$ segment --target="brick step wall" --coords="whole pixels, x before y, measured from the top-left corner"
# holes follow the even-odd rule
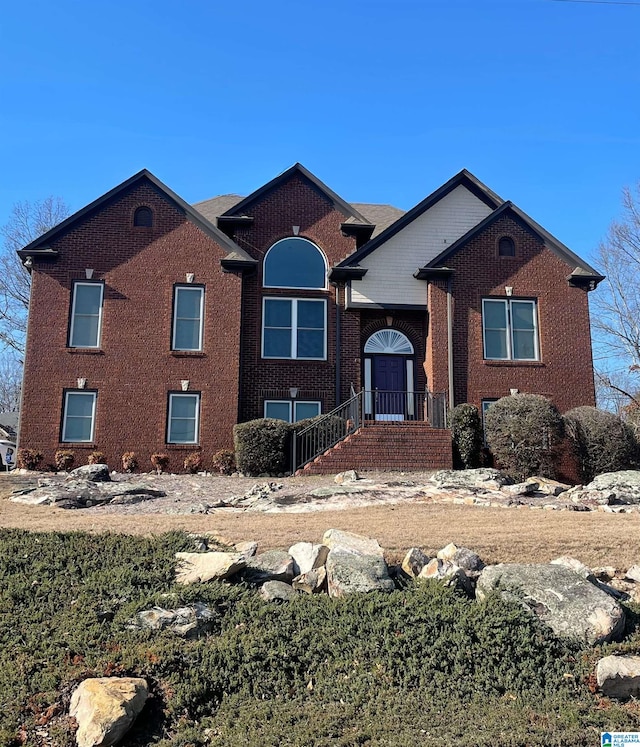
[[[360,429],[299,470],[297,474],[324,474],[353,469],[423,470],[428,469],[452,469],[451,431],[444,429],[435,429],[424,423],[395,423],[375,423]]]

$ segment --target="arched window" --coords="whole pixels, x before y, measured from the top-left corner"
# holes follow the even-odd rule
[[[292,237],[278,241],[268,250],[264,260],[264,272],[263,283],[264,287],[286,288],[326,289],[327,264],[324,255],[318,247],[306,238]]]
[[[503,236],[505,237],[500,238],[498,245],[498,256],[504,256],[515,257],[515,245],[513,239],[507,236]]]
[[[153,223],[153,214],[150,208],[145,206],[143,206],[136,209],[134,216],[134,226],[141,227],[152,227]]]
[[[364,349],[364,354],[383,354],[406,355],[413,355],[414,349],[411,343],[403,333],[393,329],[383,329],[373,334],[366,342]]]

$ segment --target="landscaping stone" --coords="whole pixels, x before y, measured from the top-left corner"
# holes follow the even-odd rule
[[[211,610],[204,604],[196,602],[192,605],[175,609],[166,609],[157,607],[139,612],[127,627],[157,630],[169,630],[177,635],[187,638],[193,638],[211,630],[215,621],[215,617]]]
[[[513,483],[512,479],[497,469],[489,468],[477,468],[479,469],[457,470],[441,470],[433,474],[430,479],[431,482],[441,489],[446,490],[474,489],[495,490],[500,489],[502,486]]]
[[[640,470],[623,470],[621,471],[604,473],[595,477],[593,481],[585,486],[585,493],[609,492],[614,495],[613,499],[616,503],[627,504],[640,504]]]
[[[434,558],[423,568],[418,577],[420,579],[429,579],[436,580],[447,586],[458,588],[471,595],[473,594],[473,586],[470,580],[461,568],[458,567],[451,562],[440,558]]]
[[[260,595],[267,601],[288,601],[294,598],[297,593],[290,585],[284,582],[275,580],[264,582],[260,589]]]
[[[338,473],[334,478],[334,482],[339,485],[342,485],[346,483],[350,483],[359,480],[359,476],[356,470],[349,470]]]
[[[640,566],[636,565],[630,567],[625,574],[625,579],[627,579],[640,584]]]
[[[327,575],[325,567],[322,566],[295,577],[292,582],[292,587],[296,590],[302,591],[309,594],[318,593],[326,590]]]
[[[297,574],[304,574],[314,569],[324,565],[329,549],[326,545],[306,542],[300,542],[291,546],[288,551],[294,560]]]
[[[367,555],[372,555],[383,556],[383,550],[376,540],[361,535],[346,531],[337,529],[330,529],[325,532],[321,543],[332,549],[340,548],[345,551]]]
[[[74,469],[69,473],[69,477],[84,479],[94,482],[110,482],[111,478],[108,465],[104,464],[89,464],[87,465],[83,465]]]
[[[538,484],[537,492],[551,496],[557,496],[564,492],[568,491],[571,487],[570,485],[547,478],[537,476],[533,478]]]
[[[404,558],[401,566],[403,571],[409,576],[413,578],[417,577],[425,566],[430,562],[431,558],[424,553],[420,548],[411,548],[407,553]]]
[[[238,552],[211,552],[203,553],[177,552],[175,556],[179,563],[176,573],[176,582],[185,585],[213,580],[221,580],[230,578],[244,568],[247,563],[245,556]]]
[[[597,580],[591,569],[580,561],[569,556],[562,556],[551,561],[551,564],[564,566],[573,570],[585,579],[592,583],[597,584]]]
[[[263,583],[269,581],[276,581],[291,582],[295,575],[295,567],[294,560],[287,552],[276,550],[272,550],[257,555],[246,560],[246,567],[243,573],[244,578],[254,583]]]
[[[511,485],[504,485],[501,489],[503,492],[513,496],[528,496],[538,491],[540,487],[540,483],[532,478],[524,482]]]
[[[640,696],[640,656],[623,656],[607,656],[598,661],[596,671],[597,684],[604,695],[609,697],[623,700]]]
[[[571,569],[561,565],[545,564],[501,564],[487,567],[481,572],[477,582],[476,597],[481,601],[490,592],[495,590],[505,599],[519,602],[523,607],[544,622],[559,636],[584,640],[593,645],[616,639],[624,630],[625,618],[623,609],[616,601]]]
[[[89,479],[72,478],[68,477],[64,480],[47,478],[40,481],[39,488],[23,495],[17,494],[10,497],[13,502],[25,503],[33,505],[53,505],[58,508],[71,509],[81,509],[111,503],[118,503],[118,499],[128,496],[129,503],[147,499],[151,497],[161,497],[165,495],[164,491],[152,488],[145,484],[126,482],[95,482]],[[90,466],[106,466],[104,465],[86,465]]]
[[[109,747],[117,743],[127,732],[142,709],[148,696],[147,682],[143,678],[111,677],[84,679],[72,694],[69,714],[79,723],[75,741],[79,747]]]
[[[326,563],[326,567],[329,595],[333,597],[339,597],[358,592],[383,591],[387,592],[395,590],[395,586],[389,575],[387,566],[381,554],[364,554],[339,546],[330,550]]]
[[[472,572],[476,572],[480,571],[484,568],[485,564],[477,554],[469,549],[464,547],[459,547],[453,543],[451,543],[437,552],[437,558],[443,560],[448,560],[454,565],[466,571]]]

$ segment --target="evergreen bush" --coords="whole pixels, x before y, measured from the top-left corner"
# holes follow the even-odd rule
[[[234,441],[237,466],[238,470],[248,475],[254,476],[263,474],[274,475],[281,475],[287,470],[289,461],[290,424],[282,420],[263,418],[234,425]]]
[[[482,426],[478,408],[468,403],[462,403],[453,408],[450,414],[450,419],[454,452],[454,462],[465,469],[478,467],[480,463],[480,455],[483,443]]]
[[[485,416],[485,433],[487,441],[497,465],[519,481],[533,475],[555,477],[554,457],[563,435],[563,420],[556,407],[546,398],[540,395],[526,394],[518,394],[504,397],[491,405]]]
[[[589,482],[598,474],[632,468],[637,464],[637,444],[632,428],[617,415],[587,405],[570,410],[563,416],[566,433],[570,440],[579,464],[582,482]]]

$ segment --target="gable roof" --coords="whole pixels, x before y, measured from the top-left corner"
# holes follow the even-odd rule
[[[18,254],[23,261],[29,256],[55,257],[58,253],[49,246],[50,242],[54,240],[60,235],[71,228],[78,222],[114,200],[124,192],[140,182],[146,181],[153,185],[160,192],[206,234],[221,246],[225,248],[234,259],[255,264],[255,260],[231,239],[145,168],[66,219],[20,250]]]
[[[336,266],[345,267],[356,265],[361,260],[425,212],[459,186],[463,186],[493,210],[505,202],[465,168],[403,215],[381,232],[371,239],[359,249]]]
[[[427,263],[422,270],[437,268],[444,268],[443,263],[475,237],[505,214],[510,214],[520,223],[540,239],[544,244],[573,269],[571,277],[592,280],[596,283],[605,278],[534,220],[511,202],[507,201],[495,210],[442,252]]]

